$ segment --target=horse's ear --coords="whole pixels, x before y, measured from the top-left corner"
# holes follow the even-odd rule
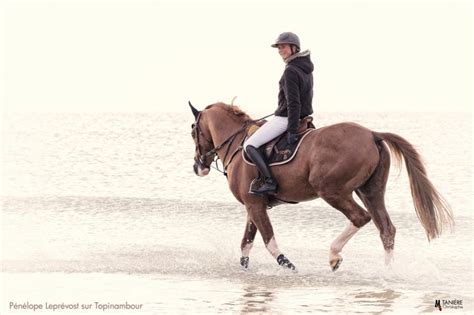
[[[190,107],[192,112],[196,119],[197,119],[198,115],[199,115],[200,111],[195,108],[191,103],[189,100],[188,103]]]

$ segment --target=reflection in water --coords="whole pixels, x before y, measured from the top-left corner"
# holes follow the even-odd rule
[[[437,291],[433,291],[435,292],[426,293],[421,296],[421,303],[419,307],[420,311],[424,313],[429,312],[433,312],[433,310],[437,310],[435,307],[435,302],[436,300],[440,300],[446,296],[446,293],[441,292]]]
[[[253,286],[248,286],[244,288],[244,293],[242,297],[242,305],[241,314],[245,314],[254,312],[261,313],[271,313],[271,303],[274,299],[274,293],[268,290],[268,288]]]
[[[363,310],[367,311],[373,309],[373,313],[383,314],[392,310],[393,310],[393,305],[395,300],[401,296],[402,294],[398,292],[391,289],[384,289],[386,290],[374,291],[358,291],[353,295],[355,303],[359,307]]]
[[[346,288],[342,287],[338,290],[322,286],[305,287],[306,289],[285,287],[270,284],[261,286],[253,285],[244,286],[242,298],[235,305],[241,305],[241,314],[254,313],[272,313],[282,311],[285,305],[291,305],[291,310],[304,312],[310,310],[320,312],[331,312],[335,309],[342,310],[352,313],[360,313],[383,314],[393,311],[397,305],[403,305],[403,293],[392,289],[370,290],[362,290],[358,288]],[[416,301],[414,301],[411,308],[416,308]]]

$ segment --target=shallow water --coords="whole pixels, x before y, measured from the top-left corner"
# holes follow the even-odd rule
[[[239,247],[245,221],[245,211],[228,192],[224,177],[213,170],[208,178],[197,178],[192,171],[193,145],[188,124],[175,124],[180,120],[177,114],[45,114],[37,116],[25,115],[8,117],[3,131],[2,250],[2,314],[17,314],[26,312],[9,308],[9,302],[93,304],[92,310],[68,310],[63,313],[105,313],[94,307],[94,302],[144,304],[140,310],[120,311],[126,313],[315,313],[415,313],[436,311],[435,300],[462,300],[463,309],[445,310],[458,313],[471,313],[473,308],[472,260],[471,137],[471,119],[461,114],[348,114],[344,115],[322,114],[316,119],[322,125],[345,120],[356,121],[376,130],[399,133],[415,144],[425,159],[430,178],[451,204],[456,222],[455,230],[429,243],[413,209],[405,171],[392,172],[387,190],[387,205],[393,222],[397,228],[395,261],[389,268],[384,265],[383,248],[374,224],[368,224],[348,243],[343,252],[344,262],[336,273],[331,272],[327,262],[330,242],[344,229],[347,222],[344,216],[320,200],[294,205],[282,205],[269,211],[279,246],[298,268],[298,274],[280,269],[265,249],[258,235],[247,272],[239,268]]]

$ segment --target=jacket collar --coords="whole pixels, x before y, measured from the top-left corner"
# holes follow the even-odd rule
[[[308,50],[304,50],[306,51],[299,52],[294,54],[290,56],[286,59],[284,60],[286,64],[287,64],[297,58],[302,57],[308,56],[310,55],[310,51]]]

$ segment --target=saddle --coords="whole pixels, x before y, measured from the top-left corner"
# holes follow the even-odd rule
[[[298,151],[301,142],[306,136],[306,135],[315,130],[314,124],[312,122],[314,117],[306,116],[300,120],[299,126],[297,130],[298,140],[296,143],[290,144],[287,141],[287,136],[288,132],[286,132],[267,143],[259,148],[267,160],[269,166],[286,164],[292,160]],[[248,128],[247,133],[247,138],[251,136],[262,125],[253,125]],[[255,165],[246,154],[244,150],[242,150],[243,157],[245,162],[251,165]]]

